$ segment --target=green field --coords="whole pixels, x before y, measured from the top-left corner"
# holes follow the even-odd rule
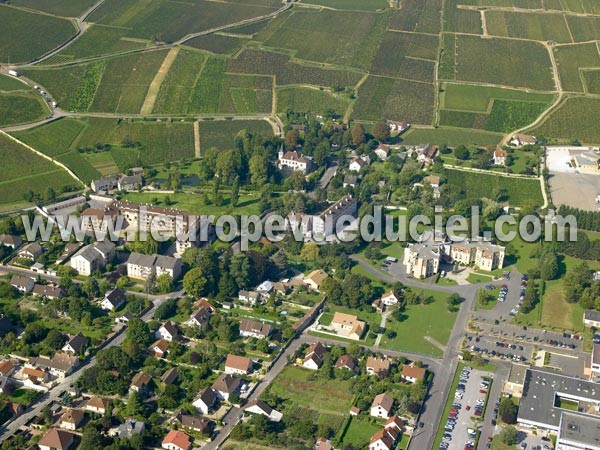
[[[491,109],[494,100],[511,100],[527,102],[539,102],[550,104],[554,97],[552,94],[540,94],[512,89],[506,89],[495,87],[470,85],[464,84],[444,83],[442,87],[443,91],[441,98],[441,105],[442,109],[489,113]]]
[[[433,84],[422,83],[407,80],[371,76],[362,84],[358,92],[358,99],[355,105],[352,117],[359,120],[375,121],[383,118],[393,120],[404,120],[414,124],[431,124],[433,120],[435,90]]]
[[[494,36],[527,39],[539,41],[547,41],[551,40],[560,43],[571,43],[572,41],[566,22],[563,16],[558,14],[530,13],[525,14],[517,12],[501,11],[492,11],[485,12],[488,33]]]
[[[197,37],[185,42],[185,45],[199,49],[205,50],[217,54],[231,55],[241,48],[244,43],[248,40],[234,36],[214,33],[209,35]]]
[[[459,9],[457,5],[473,4],[473,1],[457,0],[445,0],[444,5],[444,31],[451,32],[457,32],[477,34],[483,34],[482,22],[480,12],[473,10]]]
[[[402,0],[401,11],[395,11],[390,27],[392,29],[417,32],[436,34],[441,31],[441,12],[442,0]]]
[[[227,59],[217,57],[206,57],[206,55],[195,51],[181,51],[177,56],[159,91],[154,108],[154,113],[183,114],[227,113],[236,114],[269,113],[272,108],[272,95],[273,81],[271,77],[263,76],[226,74]]]
[[[78,17],[89,8],[95,4],[95,0],[25,0],[11,0],[10,4],[17,6],[49,13],[52,14],[65,17]]]
[[[237,22],[243,20],[268,14],[282,5],[275,0],[256,0],[251,3],[243,1],[219,2],[203,0],[191,0],[187,2],[173,2],[166,0],[107,0],[88,17],[90,22],[127,29],[127,37],[151,40],[156,40],[169,43],[176,41],[190,34]]]
[[[303,368],[288,366],[282,371],[269,388],[270,392],[281,397],[286,400],[290,401],[294,406],[307,408],[321,412],[337,414],[345,414],[351,408],[352,396],[350,388],[350,381],[337,379],[328,380],[321,378],[318,381],[309,379],[314,375],[314,372]]]
[[[327,111],[333,111],[338,115],[343,117],[350,103],[349,99],[341,95],[332,93],[332,92],[323,90],[303,87],[284,87],[277,89],[277,107],[278,113],[284,113],[289,110],[297,112],[321,114]]]
[[[5,92],[21,90],[30,90],[30,87],[26,84],[11,76],[0,74],[0,91],[5,91]]]
[[[587,92],[594,94],[600,94],[600,69],[595,70],[584,70],[582,74],[584,78]]]
[[[567,99],[563,102],[547,116],[543,123],[533,129],[537,135],[546,137],[553,140],[567,142],[578,138],[581,142],[588,143],[600,143],[600,131],[596,119],[600,113],[600,100],[591,98],[575,97]]]
[[[498,145],[502,138],[502,134],[482,131],[461,129],[459,128],[439,127],[434,129],[413,129],[403,135],[401,139],[403,144],[408,145],[417,145],[425,143],[430,143],[438,145],[448,144],[449,146],[468,145],[472,144],[484,147]]]
[[[500,189],[506,189],[508,193],[509,202],[511,206],[520,206],[531,203],[538,205],[543,205],[540,182],[536,179],[509,178],[490,174],[470,172],[459,170],[447,169],[447,184],[453,185],[462,189],[467,199],[495,198],[494,192]]]
[[[306,4],[319,5],[331,8],[342,10],[367,11],[375,11],[384,9],[388,6],[388,2],[385,0],[304,0],[303,3]]]
[[[466,81],[491,83],[511,87],[522,87],[540,90],[551,90],[555,88],[551,70],[550,58],[544,46],[535,42],[506,39],[493,39],[464,35],[457,35],[457,57],[456,61],[457,73],[457,80]],[[536,70],[530,70],[533,66]]]
[[[67,40],[75,34],[75,28],[70,21],[47,15],[29,12],[0,4],[0,61],[13,63],[30,61],[43,55]]]
[[[433,82],[435,74],[435,60],[437,56],[437,51],[439,38],[433,35],[392,32],[387,31],[371,66],[371,73],[420,81]]]
[[[447,126],[482,129],[488,131],[503,132],[507,133],[524,127],[533,122],[544,111],[549,108],[554,96],[550,94],[537,94],[523,91],[484,86],[466,85],[451,83],[445,83],[442,88],[443,92],[441,96],[441,116],[440,123]]]
[[[586,43],[588,44],[569,45],[556,47],[554,51],[558,66],[563,89],[570,91],[584,92],[583,82],[580,73],[582,68],[600,67],[600,54],[598,49],[596,43]]]
[[[116,166],[121,170],[136,166],[150,164],[159,164],[194,157],[194,147],[193,124],[189,122],[175,122],[171,123],[148,121],[128,121],[113,119],[89,118],[91,119],[63,119],[28,130],[14,133],[17,137],[43,153],[54,156],[66,164],[81,178],[88,181],[104,172],[106,166]],[[105,158],[89,157],[76,151],[80,147],[90,147],[98,144],[111,144],[111,149],[100,153]],[[122,142],[127,137],[132,141],[141,143],[139,148],[122,148]]]
[[[223,150],[232,148],[234,144],[234,139],[240,130],[246,130],[252,132],[259,132],[268,135],[272,135],[273,130],[268,122],[260,120],[225,120],[223,121],[201,121],[199,124],[201,149],[204,150],[214,147]]]
[[[0,134],[0,156],[3,169],[0,174],[0,203],[5,204],[23,201],[23,194],[29,190],[42,195],[48,187],[52,187],[57,192],[61,192],[73,186],[79,187],[77,182],[62,169],[51,162],[35,154],[26,148],[8,138],[5,134]]]
[[[365,69],[369,67],[387,27],[389,22],[389,13],[374,13],[324,10],[320,11],[298,9],[294,11],[263,44],[275,48],[282,48],[292,51],[296,58],[312,61]],[[302,35],[302,39],[297,38]]]
[[[144,48],[151,42],[147,41],[128,39],[125,37],[127,29],[117,28],[94,24],[79,38],[63,50],[44,61],[42,65],[50,65],[64,63],[95,56],[108,55],[129,50]]]
[[[7,126],[24,123],[31,122],[42,119],[50,112],[41,96],[34,92],[4,93],[0,93],[0,125]]]
[[[423,289],[424,296],[431,296],[435,299],[432,303],[425,305],[407,305],[402,315],[402,320],[398,321],[395,317],[389,317],[386,326],[386,333],[381,340],[380,347],[394,350],[398,350],[437,357],[442,355],[444,351],[425,339],[428,335],[444,346],[449,339],[457,314],[449,312],[446,301],[448,294]],[[391,331],[396,332],[396,336],[392,339],[386,334]],[[419,288],[414,288],[416,293],[421,294]]]

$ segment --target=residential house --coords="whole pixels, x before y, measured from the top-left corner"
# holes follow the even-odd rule
[[[230,374],[247,375],[251,371],[252,367],[252,361],[250,358],[229,354],[228,353],[225,365],[225,373]]]
[[[268,296],[274,289],[275,285],[272,281],[268,280],[265,280],[257,286],[255,290],[263,296]]]
[[[8,377],[12,375],[15,371],[17,367],[9,360],[2,360],[4,361],[0,361],[0,375],[3,376]]]
[[[241,336],[246,337],[253,337],[259,339],[263,339],[268,338],[272,331],[271,326],[267,324],[262,322],[249,319],[245,319],[240,322],[239,328],[239,332]]]
[[[0,245],[14,249],[18,248],[22,243],[22,239],[19,236],[7,234],[0,234]]]
[[[121,175],[119,174],[112,175],[106,176],[96,180],[92,180],[91,185],[90,183],[91,188],[94,193],[98,193],[102,191],[109,191],[114,189],[118,187],[118,181]]]
[[[393,429],[399,432],[401,432],[402,431],[404,427],[404,423],[401,418],[396,415],[394,415],[387,420],[384,425],[384,429]]]
[[[244,381],[242,378],[229,374],[223,374],[213,383],[212,388],[216,393],[219,398],[224,401],[228,401],[231,396],[239,394],[242,389],[244,385]]]
[[[207,387],[203,389],[193,402],[193,406],[197,409],[203,414],[208,414],[215,404],[217,402],[218,398],[216,391],[212,387]]]
[[[386,358],[381,358],[369,356],[366,362],[366,371],[367,375],[374,375],[381,379],[382,378],[386,377],[389,373],[391,365],[391,361]]]
[[[174,368],[169,369],[162,374],[161,379],[161,383],[165,386],[173,384],[177,379],[179,375],[179,371],[178,371],[177,367],[172,367]]]
[[[348,370],[354,373],[358,372],[358,364],[356,360],[350,355],[346,354],[339,357],[335,365],[336,369]]]
[[[241,290],[238,294],[238,299],[242,302],[247,303],[252,306],[262,303],[262,294],[256,291],[249,291]]]
[[[29,293],[34,289],[35,283],[33,279],[27,276],[13,275],[10,282],[11,286],[18,290],[19,292],[24,293]]]
[[[367,166],[368,164],[366,160],[360,157],[356,157],[352,159],[352,160],[349,164],[348,169],[351,171],[355,172],[359,172],[361,171],[363,167]]]
[[[65,353],[56,353],[50,358],[44,356],[40,356],[32,358],[26,363],[26,367],[47,371],[54,376],[60,379],[62,379],[71,374],[75,368],[79,366],[79,360],[76,356]]]
[[[314,450],[334,450],[334,448],[331,444],[331,441],[325,438],[318,438],[316,443],[314,447]]]
[[[70,262],[71,267],[81,275],[85,275],[88,276],[97,271],[100,270],[113,260],[114,256],[115,245],[111,242],[107,240],[102,240],[81,248],[71,259]]]
[[[211,310],[205,307],[201,307],[201,308],[192,313],[188,322],[190,325],[195,326],[201,329],[207,325],[209,321],[211,314]]]
[[[359,415],[361,411],[360,410],[357,406],[352,406],[349,411],[349,414],[352,416],[357,416]]]
[[[585,327],[589,327],[600,328],[600,311],[593,310],[589,310],[589,309],[584,311],[584,315],[583,319]]]
[[[426,372],[426,368],[419,367],[413,364],[405,364],[402,368],[402,377],[404,381],[411,383],[416,383],[425,380]]]
[[[123,176],[118,180],[118,184],[117,186],[120,191],[124,191],[129,192],[138,191],[142,187],[143,183],[143,179],[141,175],[137,174],[135,175]]]
[[[286,152],[280,151],[278,157],[277,168],[284,172],[300,172],[306,174],[310,173],[314,168],[312,157],[307,156],[295,151],[288,151]]]
[[[178,329],[171,321],[167,321],[159,327],[155,334],[155,339],[163,339],[168,342],[180,340],[181,336]]]
[[[72,447],[74,440],[75,435],[71,433],[64,430],[55,429],[51,428],[42,437],[39,441],[38,444],[40,450],[68,450]]]
[[[117,427],[112,428],[108,431],[108,435],[114,437],[118,437],[121,439],[131,439],[135,435],[140,435],[145,432],[146,427],[144,422],[139,421],[131,419],[128,419]]]
[[[438,153],[439,148],[432,144],[428,144],[421,148],[417,157],[418,162],[422,163],[426,165],[430,165]]]
[[[392,428],[384,428],[373,435],[370,439],[369,446],[369,450],[391,450],[394,446],[399,435],[399,433],[396,429]]]
[[[379,159],[383,161],[387,160],[390,154],[390,145],[384,144],[379,144],[377,148],[373,151],[378,157]]]
[[[107,292],[104,297],[100,304],[101,309],[109,311],[113,311],[118,309],[126,303],[126,295],[125,291],[119,288],[115,288]]]
[[[59,427],[65,429],[73,431],[77,430],[84,418],[84,412],[80,410],[76,409],[67,409],[60,418],[58,423]]]
[[[434,190],[439,188],[440,186],[440,176],[430,175],[423,178],[423,181],[431,186]]]
[[[23,369],[22,373],[26,380],[34,384],[46,383],[49,379],[49,375],[46,371],[32,367],[27,367],[26,365]]]
[[[394,399],[386,393],[383,393],[376,396],[371,406],[370,415],[374,417],[383,418],[388,419],[391,414],[393,409]]]
[[[510,143],[515,146],[520,147],[526,145],[534,145],[538,142],[535,136],[519,133],[512,135]]]
[[[86,402],[83,407],[84,410],[97,414],[101,415],[105,414],[108,408],[109,404],[109,400],[101,397],[90,397]]]
[[[177,280],[181,274],[182,267],[180,259],[168,256],[160,255],[148,255],[132,252],[127,262],[127,275],[133,278],[145,280],[152,275],[156,277],[166,274],[170,276],[173,280]]]
[[[400,303],[401,297],[393,290],[392,290],[382,295],[381,300],[382,303],[386,306],[392,306],[398,304],[399,301]]]
[[[309,273],[303,280],[304,283],[309,286],[312,290],[319,291],[320,284],[329,276],[326,272],[321,269],[317,269]]]
[[[213,433],[214,427],[214,422],[206,418],[187,414],[180,410],[174,415],[174,420],[179,423],[182,428],[186,430],[195,432],[200,433],[204,435],[209,435]]]
[[[163,440],[161,444],[162,449],[169,450],[191,450],[192,446],[189,436],[183,432],[178,430],[170,430]]]
[[[79,333],[71,337],[66,344],[62,347],[62,351],[67,353],[71,353],[76,355],[81,353],[84,350],[88,343],[88,340],[83,334]]]
[[[338,335],[354,340],[360,340],[365,330],[367,324],[363,321],[359,320],[357,316],[339,312],[335,312],[330,327],[336,331]]]
[[[395,121],[389,120],[388,119],[387,124],[392,134],[400,134],[409,129],[411,125],[405,121]]]
[[[348,186],[352,187],[356,187],[358,183],[358,177],[355,175],[345,175],[343,181],[343,187],[348,187]]]
[[[131,382],[130,389],[131,392],[135,392],[143,396],[151,392],[151,388],[150,386],[152,381],[152,377],[148,375],[143,372],[137,372],[134,376]]]
[[[18,257],[32,260],[36,260],[43,252],[41,245],[36,242],[32,242],[28,244],[21,248],[17,254]]]
[[[492,271],[498,268],[502,269],[505,255],[505,247],[500,246],[487,243],[482,243],[477,246],[475,256],[475,266],[479,267],[481,270]]]
[[[128,311],[124,311],[116,317],[115,318],[115,322],[118,323],[126,325],[135,317],[132,313]]]
[[[250,402],[244,407],[245,411],[253,414],[257,414],[266,416],[269,420],[274,422],[278,422],[282,419],[283,415],[282,413],[277,411],[272,408],[262,400],[257,399]]]
[[[326,352],[326,348],[319,342],[314,343],[308,348],[302,365],[306,368],[312,370],[318,370],[321,366]]]
[[[163,358],[167,356],[169,342],[163,339],[159,339],[152,344],[150,345],[149,349],[152,354],[156,357],[159,358]]]
[[[506,165],[507,152],[503,150],[497,149],[493,151],[493,164],[502,166]]]
[[[49,299],[56,299],[64,297],[65,293],[64,288],[60,286],[46,285],[35,284],[32,291],[32,295],[42,297]]]

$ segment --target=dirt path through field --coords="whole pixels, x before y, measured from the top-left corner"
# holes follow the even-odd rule
[[[145,99],[140,112],[142,115],[151,114],[155,104],[160,87],[179,52],[180,47],[174,47],[169,52],[163,61],[153,80],[150,85]]]
[[[200,137],[199,122],[197,119],[194,123],[194,136],[195,154],[195,158],[200,158],[201,154],[200,143]]]

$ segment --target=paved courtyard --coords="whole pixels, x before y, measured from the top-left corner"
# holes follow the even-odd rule
[[[550,174],[549,182],[551,195],[553,202],[556,206],[566,205],[586,210],[595,211],[599,209],[600,205],[595,203],[596,198],[600,193],[600,174],[584,173],[570,166],[571,155],[568,151],[553,150],[547,151],[547,157],[546,161]]]

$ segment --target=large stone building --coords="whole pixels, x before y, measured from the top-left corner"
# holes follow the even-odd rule
[[[70,263],[71,267],[81,275],[90,275],[100,269],[113,260],[115,252],[115,245],[109,241],[105,240],[103,241],[98,241],[82,248],[71,258]]]
[[[133,278],[145,280],[151,275],[158,277],[164,274],[168,274],[174,281],[180,277],[182,268],[181,260],[177,258],[161,255],[146,255],[134,252],[131,253],[127,262],[127,275]]]

